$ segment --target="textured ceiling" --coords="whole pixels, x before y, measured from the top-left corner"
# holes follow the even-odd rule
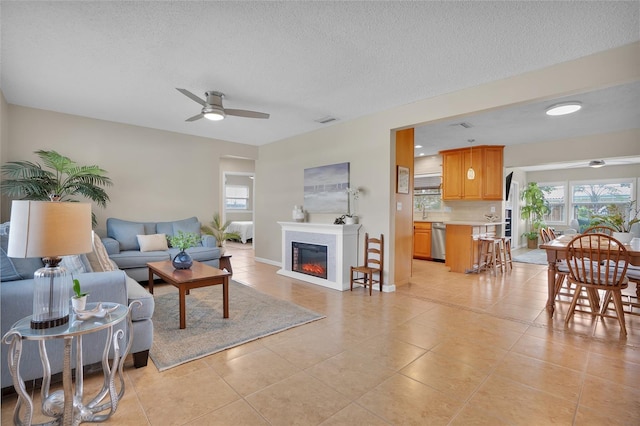
[[[1,87],[8,103],[254,145],[260,145],[323,127],[314,120],[330,115],[344,121],[404,104],[530,71],[633,42],[640,39],[639,2],[532,2],[121,2],[86,2],[2,1],[0,8],[1,37]],[[209,89],[226,93],[225,107],[269,112],[272,118],[263,120],[229,117],[220,123],[203,120],[188,123],[183,120],[200,112],[200,106],[175,90],[179,86],[202,96]]]

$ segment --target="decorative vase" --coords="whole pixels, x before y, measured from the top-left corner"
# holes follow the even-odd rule
[[[176,255],[172,261],[172,263],[175,269],[188,269],[192,267],[193,263],[193,259],[186,251],[182,250]]]
[[[570,228],[575,230],[576,232],[580,232],[580,226],[578,220],[574,219],[573,218],[570,222],[569,226]]]
[[[538,247],[538,240],[536,239],[528,239],[527,242],[527,248],[532,249],[537,249]]]
[[[630,243],[631,239],[633,238],[633,234],[629,232],[613,232],[612,234],[613,238],[614,238],[623,244],[627,244]]]
[[[292,217],[294,221],[299,222],[304,222],[305,216],[302,206],[295,205],[292,213]]]
[[[76,311],[84,311],[86,307],[86,304],[88,295],[83,295],[85,296],[79,297],[73,296],[71,299],[72,306],[75,312]]]
[[[223,256],[224,255],[226,251],[226,247],[223,241],[223,244],[219,246],[218,247],[220,251],[220,256]]]
[[[345,219],[345,224],[357,224],[358,222],[358,217],[356,216],[351,216],[353,217],[346,216]]]

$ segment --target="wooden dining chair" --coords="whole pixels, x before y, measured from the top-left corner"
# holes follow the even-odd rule
[[[576,305],[582,288],[586,288],[591,308],[591,315],[605,317],[606,313],[606,308],[609,298],[613,299],[616,314],[622,333],[626,335],[626,331],[621,291],[629,286],[626,276],[628,264],[628,255],[625,246],[609,235],[599,234],[578,235],[568,243],[566,254],[569,273],[567,278],[570,283],[575,284],[576,289],[565,320],[567,326],[574,314]],[[600,309],[598,293],[599,289],[605,292],[605,302],[601,311]]]
[[[614,229],[608,226],[604,225],[596,225],[588,228],[583,231],[582,234],[593,234],[597,233],[604,234],[611,236],[612,236],[615,231]]]
[[[539,230],[540,238],[541,236],[542,243],[546,243],[550,241],[551,241],[547,228],[541,227]]]
[[[354,283],[363,285],[366,289],[368,285],[370,295],[372,295],[372,288],[374,284],[378,283],[380,288],[380,292],[382,292],[383,284],[384,252],[384,237],[382,233],[379,238],[370,238],[368,233],[365,234],[364,264],[360,266],[351,266],[350,271],[350,289],[352,292]],[[374,274],[377,275],[377,281],[374,277]]]

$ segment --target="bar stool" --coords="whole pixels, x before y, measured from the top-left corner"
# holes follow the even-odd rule
[[[488,237],[480,237],[480,258],[478,266],[479,270],[484,270],[491,268],[497,277],[498,266],[503,273],[502,246],[502,238]]]
[[[503,264],[504,264],[505,273],[507,270],[507,265],[511,271],[513,269],[511,249],[511,238],[509,237],[502,237],[502,247],[504,260]]]

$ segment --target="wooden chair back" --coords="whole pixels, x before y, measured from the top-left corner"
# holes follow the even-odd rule
[[[596,233],[576,236],[569,243],[567,247],[567,263],[571,280],[592,285],[605,286],[615,286],[624,281],[628,265],[628,258],[627,251],[624,245],[609,235]]]
[[[540,228],[539,231],[540,236],[543,243],[547,243],[547,242],[551,241],[550,235],[549,234],[547,228]]]
[[[370,238],[368,232],[365,235],[364,265],[365,266],[376,270],[382,273],[384,265],[384,236],[381,234],[379,238]]]
[[[587,228],[583,233],[584,234],[595,234],[597,233],[612,236],[615,231],[614,229],[608,226],[604,225],[598,225]]]

